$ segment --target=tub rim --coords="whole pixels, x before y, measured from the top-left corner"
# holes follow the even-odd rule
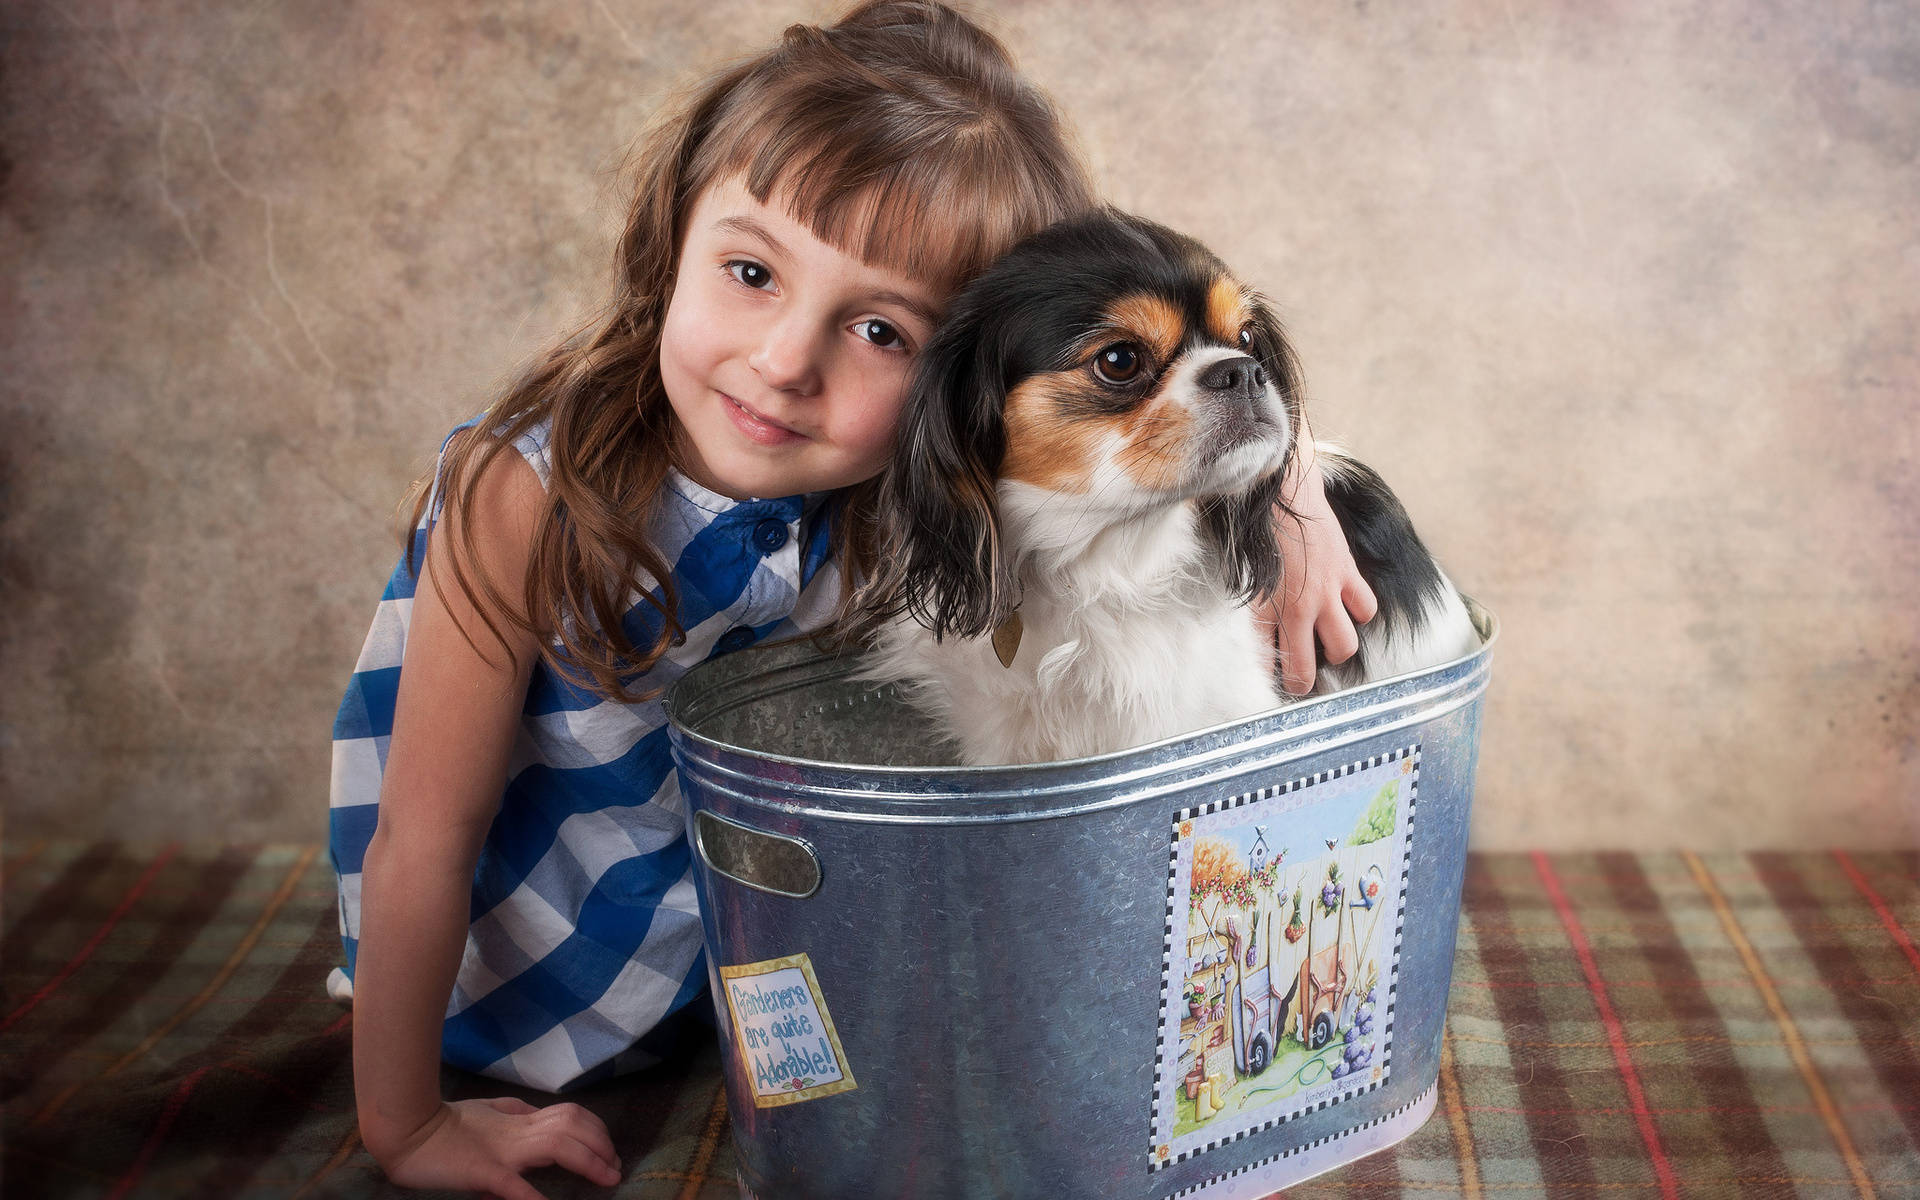
[[[699,732],[688,723],[706,718],[705,703],[721,712],[797,686],[846,680],[857,656],[821,650],[781,666],[755,690],[751,674],[708,682],[706,668],[724,658],[699,664],[671,686],[663,702],[676,764],[706,789],[748,806],[825,819],[893,824],[968,824],[1047,819],[1125,805],[1299,759],[1434,719],[1474,702],[1485,693],[1500,625],[1489,609],[1462,595],[1482,639],[1477,650],[1444,663],[1102,755],[1031,764],[910,766],[838,761],[752,749]],[[803,638],[759,647],[765,651],[804,642]]]

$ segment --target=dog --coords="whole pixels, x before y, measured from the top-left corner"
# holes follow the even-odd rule
[[[1296,358],[1270,308],[1197,240],[1109,208],[1053,226],[1023,241],[956,296],[913,370],[894,456],[877,480],[872,562],[853,599],[867,643],[866,680],[893,683],[944,730],[968,765],[1031,763],[1112,753],[1276,709],[1286,702],[1249,603],[1274,592],[1281,567],[1274,512],[1300,429],[1302,388]],[[1404,509],[1374,471],[1328,448],[1317,455],[1329,500],[1379,607],[1347,664],[1319,668],[1316,692],[1377,680],[1467,655],[1480,644],[1461,598],[1417,536]]]

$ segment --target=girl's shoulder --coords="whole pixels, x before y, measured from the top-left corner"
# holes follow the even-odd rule
[[[510,423],[496,424],[489,434],[485,429],[487,414],[481,413],[457,425],[443,437],[429,483],[431,491],[414,516],[416,535],[445,524],[470,526],[474,534],[494,539],[524,529],[529,541],[552,480],[553,463],[550,445],[551,422],[545,418],[516,432]]]
[[[551,446],[551,418],[544,416],[516,432],[513,422],[497,422],[490,434],[491,440],[499,442],[516,453],[498,456],[494,459],[517,457],[525,462],[543,489],[550,486],[553,468]],[[484,457],[485,445],[469,445],[488,419],[488,414],[482,412],[458,424],[444,436],[439,449],[435,474],[439,484],[445,484],[449,468],[464,461],[474,461],[475,451]],[[483,442],[489,435],[481,435]]]
[[[551,428],[551,419],[543,419],[522,432],[511,441],[512,447],[533,471],[543,489],[550,487],[552,471],[552,458],[550,446]]]
[[[545,422],[507,438],[508,429],[496,427],[490,440],[484,432],[484,413],[459,424],[443,440],[433,476],[432,491],[416,520],[416,553],[424,551],[425,570],[456,584],[464,600],[480,603],[486,623],[492,625],[504,598],[522,595],[552,470]]]

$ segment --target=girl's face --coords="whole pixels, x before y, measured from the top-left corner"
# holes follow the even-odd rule
[[[780,497],[847,486],[877,474],[890,454],[912,360],[931,333],[943,298],[912,278],[861,262],[819,239],[778,202],[762,204],[736,179],[712,185],[699,199],[688,222],[661,340],[660,374],[680,431],[680,466],[695,482],[733,499]]]

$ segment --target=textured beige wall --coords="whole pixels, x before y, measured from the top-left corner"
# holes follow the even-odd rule
[[[1340,436],[1390,474],[1453,571],[1506,625],[1486,719],[1476,831],[1479,846],[1914,844],[1920,664],[1916,334],[1920,300],[1920,14],[1913,5],[1482,3],[1455,7],[1028,2],[983,11],[1068,113],[1113,200],[1200,235],[1280,302],[1299,341],[1322,433]],[[742,1],[234,5],[108,1],[9,6],[0,110],[4,141],[4,695],[0,755],[9,836],[322,837],[330,718],[393,554],[386,514],[439,437],[599,293],[618,209],[614,167],[647,114],[685,69],[748,49],[823,8]]]

